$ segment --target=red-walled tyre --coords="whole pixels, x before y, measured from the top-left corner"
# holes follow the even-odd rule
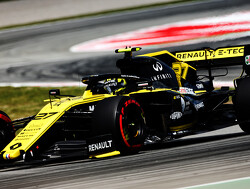
[[[115,140],[116,148],[123,154],[129,154],[138,152],[144,143],[145,139],[145,128],[146,124],[143,110],[140,104],[135,100],[128,97],[116,96],[118,97],[109,98],[102,101],[97,105],[94,113],[93,128],[93,132],[98,135],[107,134],[112,134],[112,138]]]
[[[2,150],[15,136],[15,134],[13,126],[11,124],[11,120],[7,114],[2,111],[0,111],[0,150]]]

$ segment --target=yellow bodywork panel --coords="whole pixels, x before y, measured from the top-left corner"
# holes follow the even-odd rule
[[[161,89],[148,90],[150,89],[144,89],[134,92],[128,93],[131,95],[139,93],[139,94],[146,93],[158,92],[167,91],[174,91],[174,90],[162,88],[163,89],[159,88]]]
[[[186,80],[187,78],[187,76],[189,69],[194,69],[192,70],[196,71],[196,69],[188,64],[183,62],[176,62],[172,63],[172,68],[175,72],[178,83],[180,87],[182,86],[181,82],[181,78],[182,79]]]
[[[118,53],[128,52],[137,51],[141,50],[141,47],[136,47],[132,48],[126,48],[120,49],[116,49],[115,52]]]
[[[92,156],[88,157],[91,158],[104,158],[113,156],[120,155],[120,152],[118,151],[114,151],[112,152],[111,152],[103,154]]]
[[[183,61],[183,60],[175,56],[171,53],[166,50],[162,50],[164,51],[160,51],[152,53],[151,53],[140,55],[138,56],[144,56],[153,57],[157,58],[157,56],[162,56],[160,55],[166,56],[170,56],[174,58],[175,60],[175,62],[172,62],[172,68],[174,71],[176,75],[177,81],[180,88],[182,85],[181,81],[182,79],[186,80],[187,79],[188,71],[191,70],[195,71],[196,73],[196,69],[188,64],[184,62]]]
[[[9,144],[3,149],[1,153],[4,159],[16,159],[21,155],[20,150],[25,152],[55,123],[64,113],[72,107],[82,104],[103,100],[105,98],[111,97],[112,95],[92,95],[92,92],[86,91],[83,96],[75,97],[70,97],[62,98],[57,101],[49,103],[41,109],[41,111],[36,115],[34,119],[30,121],[27,125]]]
[[[180,75],[183,79],[186,79],[189,68],[190,69],[196,70],[195,68],[186,63],[182,62],[174,62],[176,63],[172,63],[172,67],[176,74]]]
[[[162,50],[164,51],[160,51],[146,54],[140,55],[138,56],[142,56],[155,57],[161,55],[165,55],[163,54],[168,55],[174,58],[178,61],[182,61],[182,60],[172,54],[168,51],[166,50]]]

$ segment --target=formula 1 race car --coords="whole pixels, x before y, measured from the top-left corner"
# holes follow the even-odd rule
[[[82,78],[82,82],[88,86],[82,96],[61,95],[59,89],[53,89],[49,91],[50,98],[47,105],[43,107],[37,115],[12,121],[5,112],[0,112],[1,148],[0,159],[4,161],[43,159],[55,157],[61,157],[81,152],[87,157],[100,157],[117,154],[129,154],[138,152],[142,146],[158,143],[162,143],[188,135],[209,131],[237,124],[247,133],[250,133],[249,117],[250,105],[249,94],[250,76],[250,53],[249,46],[243,46],[220,48],[216,50],[208,49],[193,51],[171,53],[165,50],[133,57],[131,52],[140,51],[139,47],[133,48],[117,49],[115,53],[125,53],[124,58],[117,61],[116,65],[120,70],[121,74],[113,74],[93,75]],[[225,86],[215,90],[213,84],[212,68],[231,65],[242,65],[244,73],[234,81],[235,89],[231,90]],[[197,75],[197,69],[204,68],[208,70],[208,74],[204,76]]]

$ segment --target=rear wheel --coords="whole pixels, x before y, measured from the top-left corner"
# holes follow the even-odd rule
[[[138,152],[140,148],[144,144],[145,138],[145,128],[146,124],[143,110],[140,104],[135,100],[128,97],[123,97],[119,96],[112,98],[106,99],[97,104],[96,109],[94,113],[94,134],[100,135],[103,134],[112,134],[112,138],[115,140],[116,148],[123,154],[128,154]]]
[[[247,77],[242,79],[237,82],[236,94],[234,99],[234,103],[237,117],[238,122],[239,120],[239,125],[242,130],[247,133],[250,134],[250,93],[250,77]]]
[[[2,111],[0,111],[0,150],[2,150],[15,136],[15,134],[13,126],[11,124],[11,120],[7,114]]]

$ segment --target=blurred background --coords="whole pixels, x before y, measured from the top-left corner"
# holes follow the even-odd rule
[[[115,49],[127,46],[140,46],[144,49],[139,54],[165,49],[171,52],[196,49],[207,47],[216,48],[222,46],[233,46],[247,43],[249,39],[249,10],[250,3],[246,0],[148,0],[141,0],[137,1],[131,0],[124,1],[120,0],[46,0],[12,0],[8,1],[0,1],[0,85],[6,86],[48,85],[48,83],[55,83],[60,86],[69,85],[79,85],[79,81],[83,75],[112,72],[118,72],[115,66],[115,61],[123,55],[113,53]]]

